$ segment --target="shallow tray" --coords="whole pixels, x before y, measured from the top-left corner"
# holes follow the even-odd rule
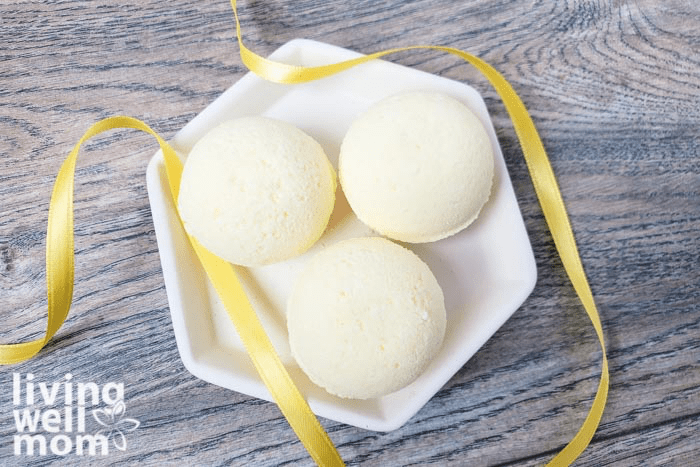
[[[437,392],[519,307],[533,289],[536,279],[535,260],[496,136],[484,102],[477,91],[465,84],[387,62],[376,60],[329,78],[301,85],[283,85],[267,82],[249,72],[178,132],[171,143],[183,159],[199,138],[221,121],[247,115],[263,115],[292,123],[319,141],[336,168],[341,141],[352,120],[379,99],[406,90],[432,90],[445,93],[461,101],[479,116],[491,138],[495,157],[495,176],[491,196],[476,222],[457,235],[434,243],[408,246],[430,266],[444,291],[448,325],[443,347],[428,369],[412,385],[384,397],[362,401],[337,398],[310,382],[291,357],[285,322],[285,303],[296,275],[308,258],[324,246],[346,238],[374,234],[355,217],[340,190],[329,227],[317,244],[306,253],[292,260],[260,268],[238,268],[242,282],[267,332],[294,380],[316,414],[323,417],[375,431],[390,431],[403,425]],[[206,381],[265,400],[273,399],[258,376],[234,328],[189,245],[169,195],[162,155],[158,152],[150,161],[147,171],[147,185],[168,299],[179,353],[186,368],[194,375]],[[326,64],[356,57],[357,53],[322,43],[306,40],[292,40],[269,57],[278,61],[305,66]]]

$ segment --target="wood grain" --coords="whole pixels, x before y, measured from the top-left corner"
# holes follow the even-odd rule
[[[239,5],[247,45],[264,56],[297,36],[319,40],[367,53],[389,47],[423,44],[448,45],[475,53],[496,67],[513,84],[531,112],[557,175],[604,325],[610,359],[611,381],[609,401],[599,431],[576,465],[699,465],[700,395],[700,149],[700,7],[697,2],[640,0],[398,1],[371,2],[248,0]],[[123,129],[94,138],[82,150],[76,177],[76,296],[68,321],[47,348],[32,361],[0,369],[0,465],[311,465],[310,459],[274,405],[199,381],[185,370],[177,353],[145,185],[145,168],[157,145],[147,136]],[[143,119],[167,139],[243,75],[229,2],[56,0],[3,2],[0,7],[0,305],[2,343],[40,337],[46,324],[44,257],[45,228],[50,190],[61,162],[85,130],[100,118],[122,113]],[[349,465],[543,465],[572,438],[587,413],[598,382],[600,353],[593,331],[566,277],[539,209],[511,124],[495,92],[472,69],[449,56],[431,51],[393,55],[392,61],[474,85],[485,95],[538,262],[538,284],[524,305],[410,422],[390,434],[370,432],[326,420],[321,421]],[[128,416],[142,423],[128,438],[128,449],[102,458],[13,455],[12,372],[33,373],[38,381],[60,381],[70,372],[76,381],[124,382]]]

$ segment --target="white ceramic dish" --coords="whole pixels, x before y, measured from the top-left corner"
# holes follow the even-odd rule
[[[418,89],[444,92],[463,102],[479,116],[490,135],[496,159],[494,185],[491,196],[477,221],[457,235],[434,243],[409,246],[431,267],[445,294],[448,324],[443,349],[422,376],[406,388],[381,398],[363,401],[342,399],[330,395],[309,381],[290,356],[285,323],[285,302],[295,276],[306,260],[323,246],[345,238],[375,234],[357,220],[340,192],[329,228],[318,243],[307,253],[292,260],[260,268],[240,268],[239,273],[250,298],[282,360],[314,412],[319,416],[375,431],[390,431],[403,425],[437,392],[519,307],[533,289],[536,279],[536,268],[533,254],[497,139],[485,105],[477,91],[464,84],[387,62],[375,60],[335,76],[305,84],[291,86],[269,83],[249,73],[218,98],[174,137],[172,144],[182,158],[205,132],[223,120],[246,115],[263,115],[287,121],[299,127],[321,143],[333,163],[337,164],[340,143],[352,120],[361,112],[379,99],[398,92]],[[170,198],[161,154],[155,154],[148,167],[147,184],[164,277],[178,349],[185,367],[194,375],[206,381],[265,400],[271,400],[271,396],[257,374],[222,306],[189,245]],[[278,61],[306,66],[332,63],[360,55],[334,46],[307,40],[294,40],[281,47],[269,57]]]

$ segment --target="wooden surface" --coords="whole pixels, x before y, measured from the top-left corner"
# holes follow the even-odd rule
[[[381,2],[244,0],[239,4],[247,45],[264,56],[294,37],[311,38],[363,52],[415,44],[445,44],[475,53],[505,74],[530,110],[556,172],[605,329],[610,360],[610,398],[598,432],[576,465],[700,465],[700,104],[700,3],[684,0],[443,1],[439,0]],[[309,465],[311,461],[275,405],[202,382],[185,370],[176,347],[146,190],[145,169],[157,146],[151,137],[132,131],[115,131],[91,140],[81,153],[76,176],[76,270],[74,302],[68,321],[40,355],[28,362],[0,369],[0,465]],[[3,1],[0,14],[0,340],[11,343],[41,336],[46,324],[44,245],[49,196],[59,165],[86,129],[101,118],[122,113],[142,119],[168,139],[243,75],[228,1]],[[531,297],[497,333],[407,425],[391,433],[377,433],[322,420],[343,457],[350,465],[538,465],[546,462],[572,438],[588,411],[600,374],[600,351],[590,324],[565,275],[544,222],[512,127],[497,95],[477,73],[453,57],[435,52],[410,52],[390,58],[399,63],[474,85],[486,97],[537,259],[539,279]],[[105,456],[14,456],[13,373],[33,374],[36,382],[61,382],[69,372],[75,382],[124,383],[127,416],[141,422],[138,430],[127,434],[128,448]]]

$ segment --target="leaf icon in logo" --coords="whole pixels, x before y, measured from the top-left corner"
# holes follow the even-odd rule
[[[95,435],[101,435],[112,440],[115,447],[121,451],[126,451],[126,441],[125,434],[135,430],[139,427],[140,422],[134,419],[128,418],[124,418],[125,410],[125,405],[123,400],[118,400],[114,405],[108,406],[103,409],[96,409],[92,410],[93,417],[103,428],[98,431]]]

